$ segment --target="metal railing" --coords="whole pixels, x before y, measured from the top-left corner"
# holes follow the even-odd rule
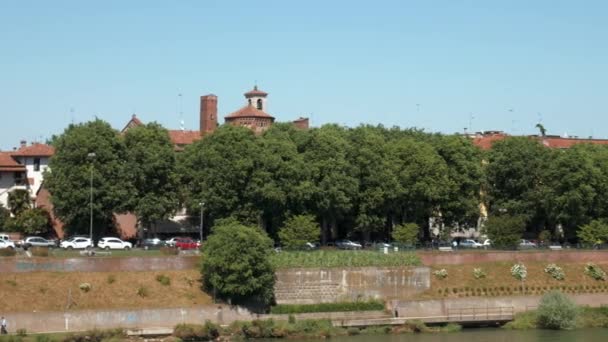
[[[447,320],[450,321],[467,322],[503,320],[509,320],[513,319],[515,311],[513,306],[509,307],[476,307],[454,308],[447,308]]]

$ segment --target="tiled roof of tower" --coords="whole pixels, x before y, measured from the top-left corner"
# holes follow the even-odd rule
[[[274,117],[258,109],[251,105],[248,105],[243,107],[237,111],[225,116],[225,119],[240,118],[267,118],[274,119]]]
[[[199,131],[177,130],[168,130],[169,136],[173,144],[178,145],[188,145],[193,143],[201,139],[200,133]]]
[[[0,171],[26,171],[26,170],[25,166],[18,163],[12,158],[11,153],[12,152],[0,152]]]
[[[269,94],[265,92],[258,89],[256,84],[253,90],[250,91],[245,93],[245,97],[257,96],[261,96],[264,97],[268,95]]]
[[[130,120],[121,131],[123,133],[130,128],[137,126],[143,125],[143,124],[136,116],[136,114],[133,114],[131,119]]]
[[[24,146],[15,151],[10,153],[12,156],[16,156],[25,157],[25,156],[48,157],[54,155],[55,151],[53,147],[49,145],[45,144],[37,143],[28,146]]]

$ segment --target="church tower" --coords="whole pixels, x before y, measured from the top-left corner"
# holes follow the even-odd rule
[[[252,106],[258,110],[265,112],[267,109],[266,104],[266,100],[268,93],[265,92],[258,89],[256,84],[252,90],[244,94],[245,97],[249,106]]]

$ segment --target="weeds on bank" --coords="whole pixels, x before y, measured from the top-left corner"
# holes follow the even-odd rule
[[[272,255],[270,259],[273,265],[277,268],[292,268],[341,267],[368,267],[373,266],[377,267],[400,266],[417,266],[422,264],[419,258],[415,253],[404,252],[385,254],[375,251],[350,251],[328,250],[320,250],[318,251],[283,251]]]

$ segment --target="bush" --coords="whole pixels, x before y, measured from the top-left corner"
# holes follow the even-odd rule
[[[163,274],[160,274],[156,276],[156,280],[161,284],[164,286],[169,286],[171,283],[171,278]]]
[[[448,275],[448,273],[446,269],[442,269],[438,270],[436,270],[432,273],[439,279],[445,279]]]
[[[407,244],[416,244],[418,241],[418,236],[420,232],[420,229],[418,225],[414,223],[404,223],[406,224],[399,225],[395,227],[392,233],[392,238],[397,242]]]
[[[577,316],[577,307],[567,296],[560,292],[553,291],[541,297],[537,313],[537,322],[539,327],[549,329],[569,329],[574,327]]]
[[[511,271],[512,276],[518,280],[523,281],[526,279],[527,275],[527,269],[525,265],[520,263],[519,263],[512,266],[510,271]]]
[[[536,312],[532,311],[522,312],[516,314],[513,320],[507,323],[503,326],[506,329],[522,330],[533,329],[537,328],[537,316]]]
[[[219,337],[220,333],[219,326],[207,320],[204,325],[188,324],[181,324],[177,325],[174,329],[173,336],[178,338],[183,341],[210,341],[214,340]]]
[[[494,247],[501,248],[516,248],[518,245],[525,228],[525,219],[521,216],[516,216],[503,215],[499,216],[491,216],[486,223],[485,230]]]
[[[558,266],[555,264],[549,264],[545,267],[544,272],[550,274],[554,279],[559,280],[563,280],[565,279],[565,275],[562,268]]]
[[[32,254],[32,256],[39,257],[48,257],[49,255],[49,248],[45,247],[33,247],[29,249]]]
[[[320,227],[315,221],[314,215],[296,215],[298,216],[293,216],[287,219],[284,226],[280,229],[278,234],[282,245],[287,249],[299,249],[304,248],[305,244],[308,242],[314,243],[319,241],[320,235]]]
[[[92,288],[91,284],[89,283],[82,283],[79,285],[79,289],[84,292],[86,293],[90,291]]]
[[[282,304],[271,307],[271,314],[296,314],[303,313],[326,312],[336,312],[359,311],[365,311],[384,310],[385,306],[383,302],[379,301],[371,300],[370,301],[331,303],[307,304]]]
[[[481,279],[486,277],[486,273],[480,268],[474,268],[473,271],[473,275],[475,279]]]
[[[551,232],[547,230],[542,230],[539,234],[538,238],[540,242],[547,244],[551,242],[552,236]]]
[[[71,334],[63,338],[62,342],[100,342],[115,339],[121,340],[127,337],[122,329],[118,328],[119,329],[101,330],[93,330],[75,334]]]
[[[138,293],[136,294],[142,298],[145,298],[149,296],[149,292],[148,288],[142,285],[140,286],[139,286],[136,293]]]
[[[597,265],[593,263],[588,263],[585,267],[585,274],[586,274],[594,279],[599,281],[603,281],[606,280],[606,273],[602,268]]]
[[[592,220],[589,224],[579,227],[578,230],[577,235],[582,242],[592,245],[599,244],[608,241],[608,222],[605,220]]]

